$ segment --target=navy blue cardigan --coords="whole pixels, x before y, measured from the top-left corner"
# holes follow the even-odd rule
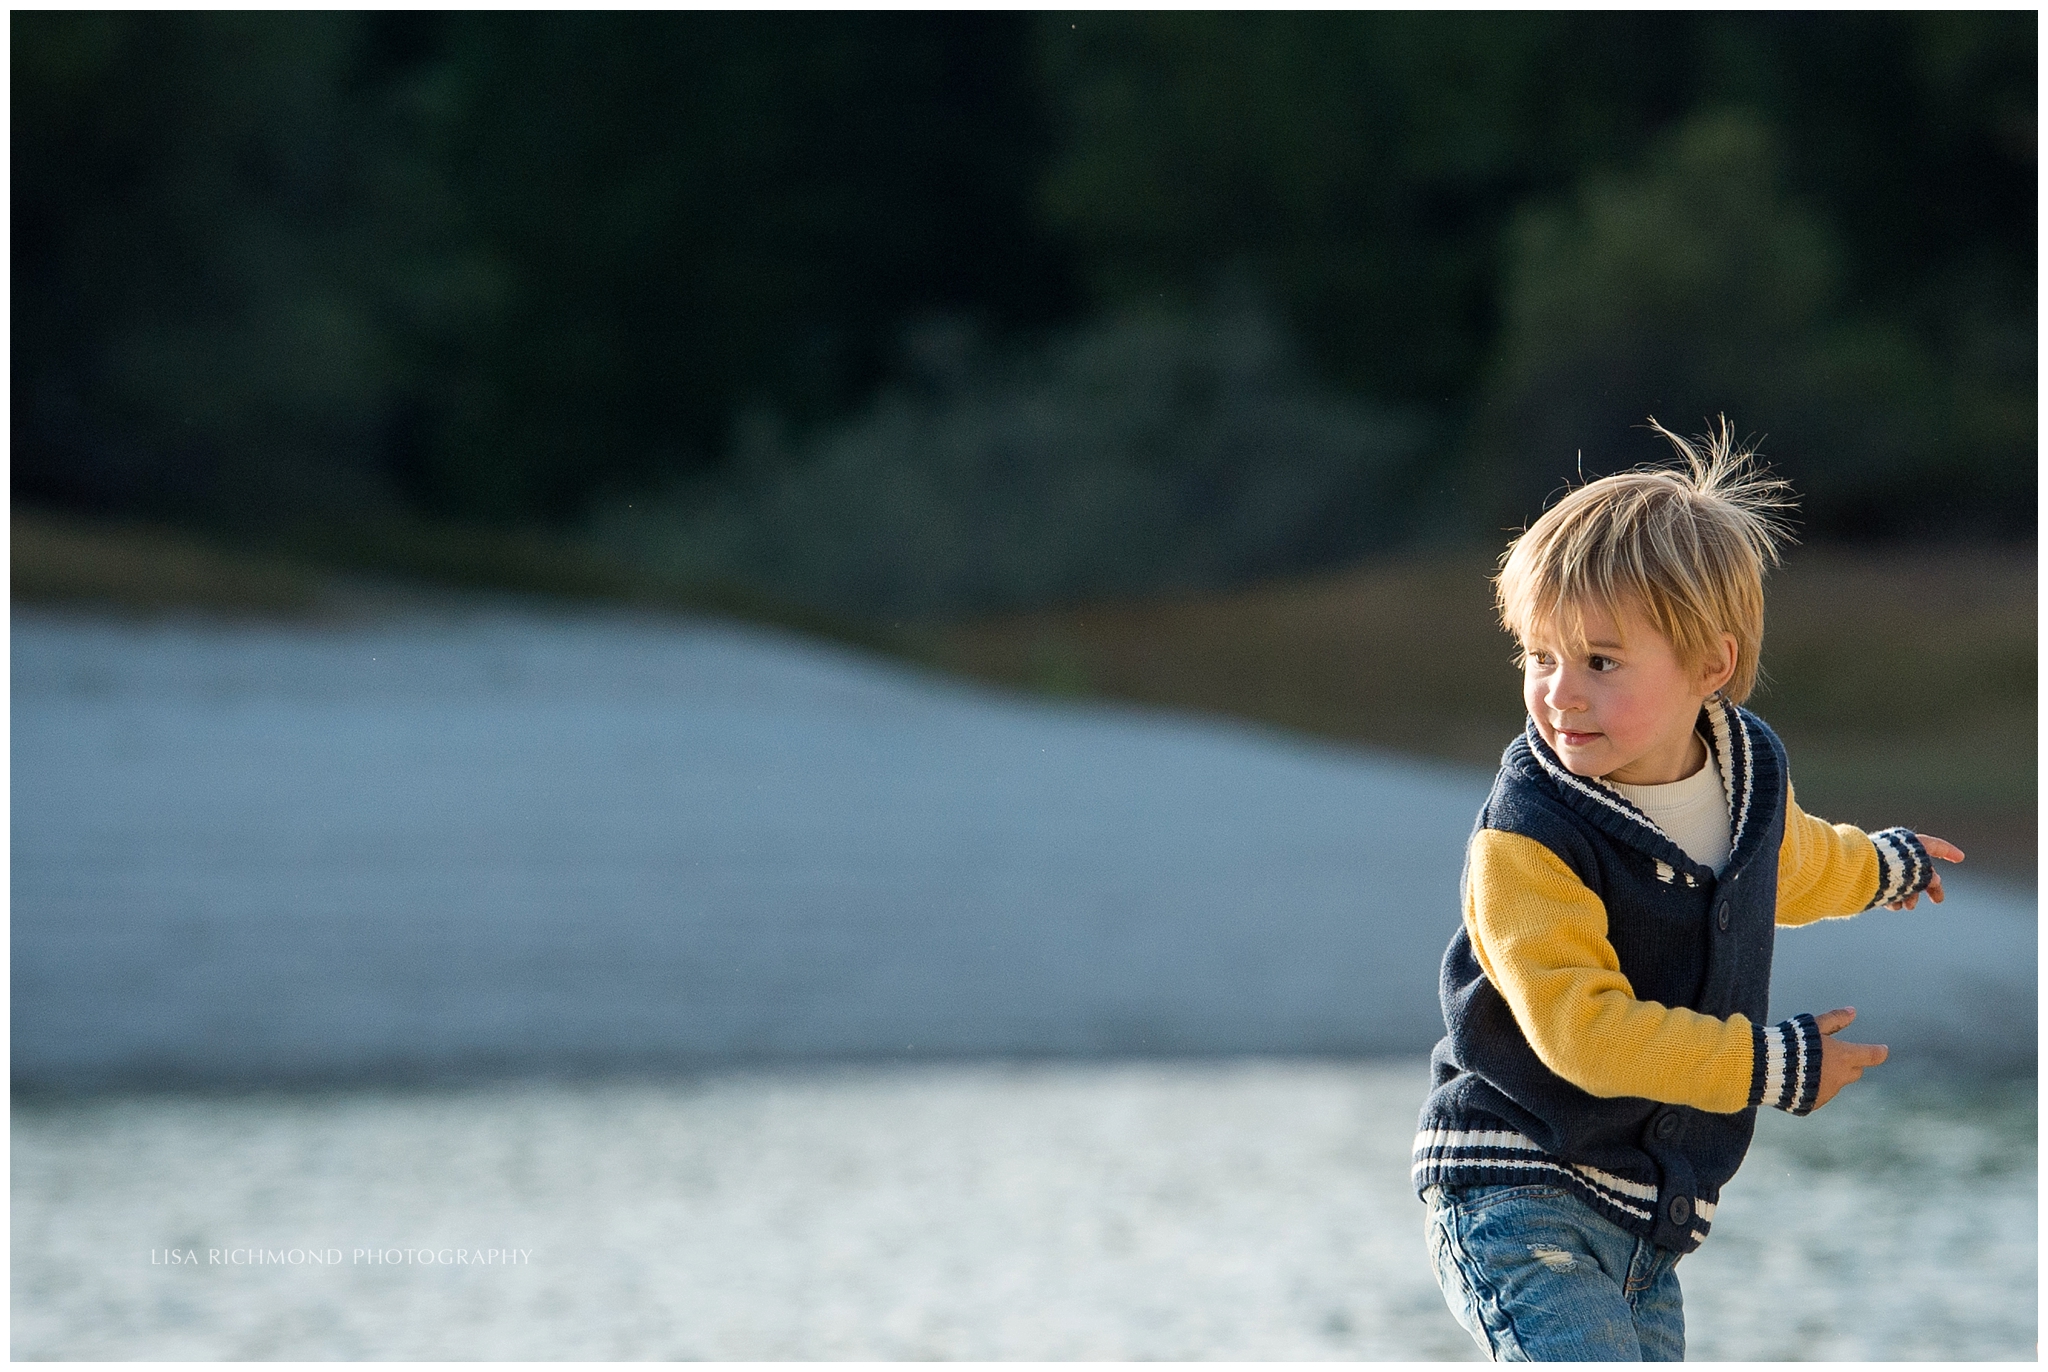
[[[1421,1115],[1413,1174],[1418,1194],[1433,1185],[1544,1183],[1564,1186],[1622,1227],[1675,1251],[1691,1252],[1708,1234],[1720,1191],[1745,1156],[1760,1103],[1804,1114],[1818,1086],[1820,1036],[1811,1015],[1766,1026],[1777,900],[1778,863],[1788,804],[1787,761],[1780,741],[1755,714],[1715,699],[1702,711],[1702,728],[1729,795],[1732,850],[1720,875],[1689,857],[1642,812],[1609,787],[1568,772],[1531,724],[1509,747],[1474,830],[1501,829],[1533,839],[1558,857],[1606,906],[1609,942],[1636,998],[1725,1018],[1739,1012],[1752,1024],[1755,1051],[1749,1107],[1725,1114],[1635,1097],[1597,1098],[1550,1071],[1537,1057],[1500,992],[1487,979],[1462,924],[1441,962],[1440,995],[1447,1032],[1432,1054],[1433,1087]],[[1924,888],[1932,865],[1909,830],[1875,835],[1880,875],[1872,902],[1896,900]]]

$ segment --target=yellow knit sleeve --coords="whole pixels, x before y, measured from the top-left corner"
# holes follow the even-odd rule
[[[1636,998],[1608,940],[1605,905],[1551,850],[1525,836],[1482,828],[1470,844],[1464,904],[1466,928],[1487,979],[1501,992],[1537,1057],[1554,1073],[1596,1097],[1634,1096],[1726,1114],[1748,1106],[1754,1056],[1752,1027],[1743,1014],[1722,1019]]]
[[[1799,810],[1788,782],[1785,831],[1779,854],[1776,924],[1789,926],[1856,914],[1869,906],[1877,890],[1880,863],[1871,836],[1849,824],[1832,824]]]

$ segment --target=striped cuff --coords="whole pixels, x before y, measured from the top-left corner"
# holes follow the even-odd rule
[[[1817,1094],[1821,1069],[1821,1035],[1814,1016],[1803,1013],[1772,1026],[1752,1025],[1754,1061],[1749,1103],[1750,1107],[1767,1106],[1802,1116],[1812,1111]]]
[[[1901,901],[1926,889],[1933,874],[1931,859],[1915,833],[1905,827],[1893,827],[1870,834],[1878,859],[1878,880],[1876,893],[1867,909]]]

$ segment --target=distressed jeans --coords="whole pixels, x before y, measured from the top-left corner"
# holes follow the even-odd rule
[[[1494,1361],[1680,1361],[1685,1356],[1682,1297],[1675,1269],[1680,1254],[1658,1247],[1608,1221],[1564,1189],[1544,1184],[1428,1188],[1427,1240],[1437,1279],[1453,1315]]]

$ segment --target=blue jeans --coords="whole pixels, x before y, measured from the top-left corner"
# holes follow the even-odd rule
[[[1680,1255],[1627,1232],[1560,1187],[1539,1184],[1428,1188],[1427,1240],[1436,1276],[1454,1316],[1494,1361],[1678,1361],[1684,1358],[1683,1306],[1675,1267]]]

